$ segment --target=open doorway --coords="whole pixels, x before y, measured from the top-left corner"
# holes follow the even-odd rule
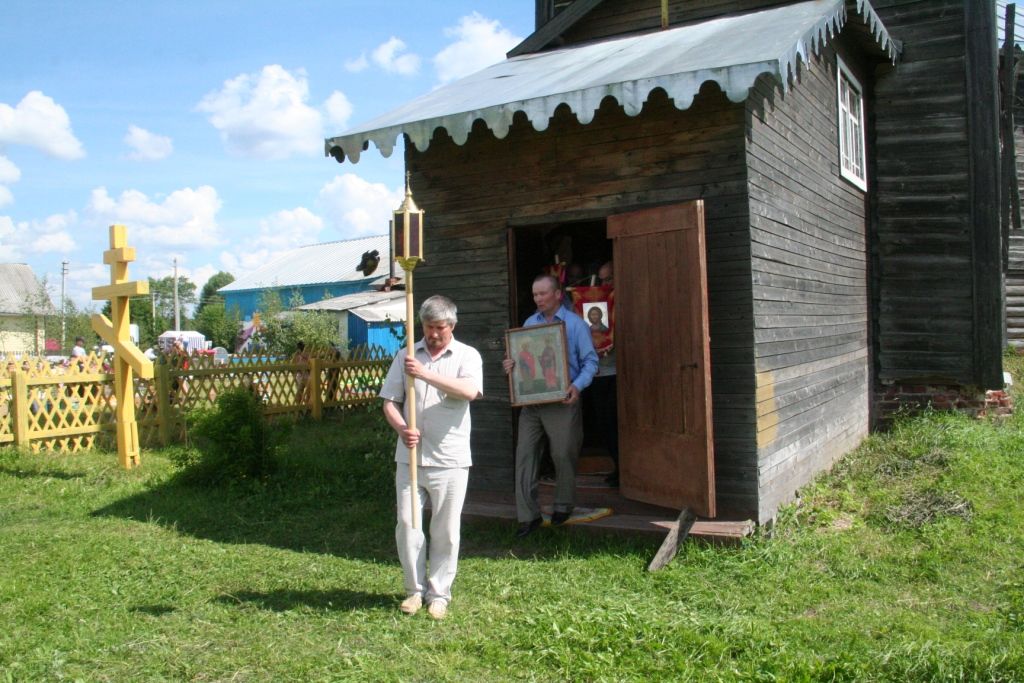
[[[557,261],[581,266],[581,279],[595,273],[594,268],[614,258],[614,314],[609,316],[614,327],[616,419],[600,420],[594,411],[593,398],[598,394],[593,385],[583,393],[584,446],[578,472],[584,473],[587,460],[617,445],[621,485],[616,492],[626,499],[678,510],[687,507],[701,517],[713,518],[716,514],[712,429],[710,353],[703,202],[698,201],[626,211],[598,221],[565,222],[512,228],[509,232],[511,326],[519,326],[534,310],[531,292],[532,279]],[[613,424],[619,435],[612,440],[601,428]]]
[[[509,231],[510,255],[512,327],[517,327],[536,310],[532,297],[532,282],[536,276],[548,272],[551,267],[564,263],[564,299],[571,306],[570,288],[598,284],[601,267],[612,260],[613,244],[606,236],[606,221],[602,219],[514,227]],[[604,370],[581,396],[584,434],[579,468],[580,478],[590,485],[618,487],[617,472],[618,439],[614,369],[614,355],[603,351],[600,365]],[[541,473],[542,481],[553,467],[545,458]]]

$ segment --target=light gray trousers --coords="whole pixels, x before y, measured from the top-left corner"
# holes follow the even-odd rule
[[[396,527],[396,544],[403,573],[406,596],[421,594],[426,605],[436,599],[451,600],[451,587],[456,574],[460,540],[461,514],[468,484],[469,468],[419,467],[417,471],[417,501],[421,514],[421,530],[412,528],[412,501],[410,493],[411,486],[408,464],[396,463],[396,496],[398,519]],[[424,494],[430,497],[431,509],[429,532],[429,545],[422,530]]]
[[[581,400],[570,405],[556,403],[524,407],[520,413],[515,468],[517,517],[519,522],[529,522],[541,516],[541,509],[538,500],[538,473],[544,439],[547,437],[556,472],[556,483],[554,501],[554,511],[571,512],[574,508],[576,485],[576,469],[583,438]]]

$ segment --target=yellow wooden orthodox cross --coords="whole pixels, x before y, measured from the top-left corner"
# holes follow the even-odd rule
[[[123,225],[111,225],[109,229],[110,247],[103,255],[103,261],[111,267],[111,284],[92,288],[92,300],[110,299],[113,322],[102,314],[94,314],[91,319],[92,328],[103,340],[114,348],[115,398],[116,431],[119,460],[122,467],[129,469],[140,464],[140,453],[137,422],[135,416],[134,386],[133,371],[141,378],[150,379],[154,376],[154,366],[130,339],[129,298],[148,294],[148,281],[128,281],[128,263],[135,260],[135,249],[127,246],[127,228]]]

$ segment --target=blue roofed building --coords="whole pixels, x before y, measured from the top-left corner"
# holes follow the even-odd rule
[[[297,295],[307,304],[338,296],[371,290],[374,283],[390,275],[389,259],[390,249],[389,238],[387,234],[374,236],[316,244],[299,247],[283,253],[262,267],[239,278],[218,290],[228,311],[237,306],[243,320],[248,320],[259,309],[261,298],[270,291],[276,291],[284,307],[289,309]]]

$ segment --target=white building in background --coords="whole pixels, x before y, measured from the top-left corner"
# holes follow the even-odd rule
[[[45,316],[54,314],[55,310],[51,301],[30,267],[25,264],[0,264],[0,354],[5,355],[35,354],[42,355],[45,351]]]

